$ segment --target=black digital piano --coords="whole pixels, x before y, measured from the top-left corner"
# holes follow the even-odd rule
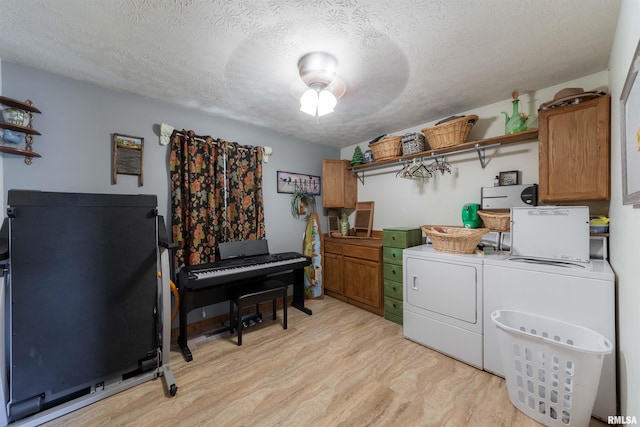
[[[230,292],[244,286],[248,286],[267,279],[280,281],[286,284],[293,284],[293,297],[292,306],[311,316],[311,310],[304,307],[304,267],[311,265],[311,259],[299,253],[293,252],[270,254],[267,241],[263,239],[223,243],[219,244],[220,261],[184,267],[178,274],[178,284],[180,299],[178,343],[186,360],[190,361],[194,358],[187,344],[187,315],[191,310],[230,300]]]

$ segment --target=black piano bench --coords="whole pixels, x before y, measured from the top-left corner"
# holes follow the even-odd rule
[[[237,337],[237,345],[242,346],[242,333],[243,327],[242,310],[247,307],[256,304],[256,313],[259,313],[259,304],[271,300],[273,309],[273,320],[276,320],[277,299],[281,297],[283,300],[283,329],[287,330],[287,292],[288,286],[282,282],[275,280],[266,280],[255,286],[241,287],[237,292],[233,293],[230,299],[230,309],[229,313],[230,333],[233,334],[236,325],[238,330]],[[237,316],[234,308],[235,306],[237,309]]]

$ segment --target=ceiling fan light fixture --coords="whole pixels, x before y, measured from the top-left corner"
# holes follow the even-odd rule
[[[318,97],[318,92],[314,89],[308,88],[303,94],[300,99],[300,111],[315,117],[317,108],[319,96]]]
[[[312,52],[303,56],[298,62],[299,75],[308,88],[303,94],[300,99],[300,110],[312,116],[319,117],[333,112],[337,102],[336,95],[327,88],[336,78],[337,61],[334,56],[324,52]],[[340,95],[344,93],[343,89]]]
[[[325,90],[320,91],[318,96],[317,111],[319,117],[333,112],[335,107],[337,103],[336,97],[328,90],[324,89]]]
[[[337,59],[332,55],[325,52],[312,52],[302,56],[298,62],[299,75],[307,86],[311,87],[315,84],[320,84],[326,86],[332,81],[336,74],[337,66]]]

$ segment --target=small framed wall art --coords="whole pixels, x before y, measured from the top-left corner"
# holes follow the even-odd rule
[[[139,186],[143,186],[143,162],[144,138],[124,134],[114,133],[113,136],[113,177],[112,175],[113,184],[117,184],[117,174],[135,175],[139,176]]]
[[[500,172],[499,175],[499,186],[518,185],[519,183],[519,175],[518,171],[506,171],[504,172]]]
[[[306,174],[280,171],[277,171],[277,193],[286,193],[291,194],[295,192],[302,191],[308,192],[312,195],[320,195],[321,183],[321,177]]]

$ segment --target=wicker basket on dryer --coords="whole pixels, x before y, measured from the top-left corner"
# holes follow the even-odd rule
[[[433,126],[427,128],[423,128],[422,132],[425,136],[432,150],[454,146],[466,142],[469,132],[478,119],[478,115],[469,115],[465,116],[446,119]]]
[[[402,136],[388,136],[374,143],[369,144],[368,147],[373,151],[373,157],[376,161],[391,158],[399,157],[402,153]]]
[[[501,231],[505,232],[510,230],[510,211],[499,212],[501,211],[496,211],[478,210],[477,212],[482,220],[485,227],[493,231]]]
[[[443,252],[464,254],[473,253],[484,235],[491,230],[487,228],[480,228],[444,227],[437,227],[421,226],[422,230],[430,239],[435,250]]]

